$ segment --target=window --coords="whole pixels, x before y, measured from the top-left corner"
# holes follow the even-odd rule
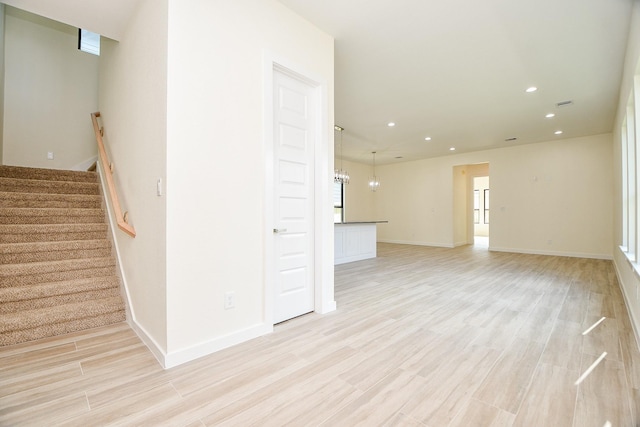
[[[84,52],[99,56],[100,54],[100,35],[83,29],[79,29],[78,34],[78,49]]]
[[[343,222],[344,218],[344,184],[334,182],[333,194],[334,214],[334,223],[338,223]]]
[[[640,76],[635,76],[633,91],[629,98],[625,117],[620,128],[621,168],[621,199],[622,205],[621,214],[622,224],[621,237],[618,243],[621,249],[626,255],[629,261],[633,263],[636,271],[640,271],[640,267],[636,264],[640,259],[640,200],[638,196],[640,189],[640,158],[639,141],[637,129],[640,118],[640,105],[636,105],[636,100],[640,100]]]

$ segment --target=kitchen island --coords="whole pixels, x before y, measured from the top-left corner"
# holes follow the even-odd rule
[[[382,223],[386,223],[389,221],[358,221],[356,222],[343,222],[334,224],[334,265],[337,265],[377,257],[376,245],[377,241],[377,224]]]

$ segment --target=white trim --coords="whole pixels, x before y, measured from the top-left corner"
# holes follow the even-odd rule
[[[634,334],[636,342],[636,346],[640,351],[640,335],[638,329],[638,323],[630,304],[628,296],[626,292],[626,288],[615,259],[614,259],[613,263],[616,274],[618,281],[619,287],[621,291],[626,308],[627,313],[628,313]]]
[[[559,256],[581,258],[595,259],[612,260],[613,256],[609,254],[597,254],[577,252],[549,251],[526,249],[504,248],[496,247],[489,245],[489,251],[502,252],[517,253],[539,255]]]
[[[71,170],[78,171],[87,171],[93,164],[97,162],[98,158],[98,156],[96,155],[72,167]]]
[[[166,354],[162,348],[146,330],[143,326],[138,323],[130,295],[127,279],[124,270],[120,251],[115,233],[119,230],[114,221],[114,216],[110,201],[103,190],[102,194],[109,224],[109,229],[111,233],[111,239],[116,258],[116,267],[119,271],[126,300],[126,316],[127,322],[132,329],[145,344],[163,367],[165,365]],[[107,188],[105,183],[104,172],[99,162],[97,162],[97,171],[100,181],[102,190]]]
[[[331,179],[329,172],[333,167],[333,144],[329,144],[329,127],[333,128],[327,116],[328,106],[328,82],[291,61],[266,50],[263,53],[264,99],[263,112],[264,134],[263,150],[265,162],[264,234],[264,276],[264,322],[268,325],[273,325],[273,298],[274,286],[272,274],[275,264],[273,229],[274,220],[273,215],[274,208],[273,175],[273,133],[274,101],[273,97],[274,69],[315,88],[318,101],[315,151],[314,200],[314,282],[315,286],[314,311],[321,314],[336,310],[336,303],[334,299],[333,254],[333,213],[331,207],[331,188],[328,184]]]
[[[432,242],[410,241],[403,240],[385,239],[378,239],[379,244],[380,243],[401,244],[405,245],[424,246],[435,247],[450,248],[454,248],[455,246],[451,244],[437,243]]]
[[[216,352],[224,349],[273,332],[273,326],[265,323],[261,323],[227,335],[186,348],[165,354],[162,363],[165,369],[168,369]]]
[[[132,317],[128,317],[127,322],[131,328],[136,334],[140,339],[147,347],[155,357],[163,368],[167,368],[165,363],[166,359],[166,354],[162,348],[153,338],[146,330],[143,326],[136,322]]]

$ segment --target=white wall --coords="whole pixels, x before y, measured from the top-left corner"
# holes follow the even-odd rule
[[[622,233],[623,229],[622,220],[622,171],[621,162],[622,158],[621,145],[621,127],[627,111],[627,103],[633,88],[634,75],[638,72],[637,66],[640,60],[640,2],[634,2],[633,6],[631,24],[626,55],[617,113],[614,125],[614,201],[613,205],[614,217],[614,239],[613,243],[614,263],[616,270],[625,298],[626,303],[637,337],[640,330],[640,280],[634,271],[625,254],[619,247],[622,243]]]
[[[378,226],[378,241],[449,247],[454,246],[454,166],[489,162],[491,170],[491,248],[495,250],[603,258],[612,258],[612,135],[607,134],[589,137],[560,140],[423,160],[392,165],[378,166],[377,171],[384,186],[377,194],[375,210],[379,219],[389,220],[389,224]]]
[[[221,1],[199,0],[169,0],[167,179],[167,292],[168,364],[176,363],[251,337],[273,326],[265,324],[265,262],[269,255],[265,250],[265,232],[271,224],[265,224],[266,130],[270,125],[265,114],[265,77],[270,71],[265,57],[281,58],[326,82],[324,140],[320,141],[327,155],[316,159],[326,181],[322,183],[326,201],[315,213],[325,217],[328,229],[332,230],[331,186],[333,171],[333,39],[293,13],[275,0],[231,0]],[[328,263],[332,284],[333,238],[331,231],[316,237],[332,248],[323,256]],[[235,309],[223,310],[224,292],[235,292]]]
[[[100,110],[110,157],[115,166],[114,176],[123,208],[129,212],[130,221],[138,234],[134,239],[116,229],[116,241],[122,261],[133,314],[133,326],[142,331],[143,338],[152,340],[151,347],[157,354],[166,352],[167,343],[166,257],[166,199],[156,195],[156,183],[158,179],[167,180],[166,167],[167,51],[168,11],[167,0],[143,0],[129,22],[121,41],[117,42],[102,38],[100,64]]]
[[[472,236],[468,227],[470,207],[469,204],[469,195],[472,189],[471,184],[468,178],[467,166],[454,166],[452,171],[453,187],[453,246],[459,246],[471,243]]]
[[[7,6],[5,20],[5,48],[4,109],[2,155],[3,163],[9,165],[64,169],[69,169],[95,156],[97,151],[89,113],[96,111],[98,104],[98,57],[77,50],[77,29]],[[54,160],[48,160],[46,152],[54,152]]]
[[[368,178],[372,173],[372,166],[364,164],[343,160],[343,168],[349,172],[350,178],[349,184],[345,185],[345,222],[352,221],[368,221],[377,220],[375,209],[375,204],[376,192],[369,191],[368,182]]]

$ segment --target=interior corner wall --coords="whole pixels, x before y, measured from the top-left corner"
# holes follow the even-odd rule
[[[96,111],[98,104],[98,57],[77,50],[77,29],[6,5],[4,25],[4,61],[2,162],[9,165],[61,169],[70,169],[96,156],[97,150],[89,113]],[[54,159],[48,159],[47,152],[53,152]]]
[[[376,208],[379,218],[390,222],[378,228],[379,241],[435,246],[452,247],[455,242],[453,232],[453,166],[489,162],[491,170],[491,250],[611,259],[612,255],[612,193],[613,183],[612,160],[612,134],[605,134],[586,137],[551,141],[441,157],[378,167],[378,173],[385,186],[377,193]]]
[[[272,125],[265,122],[265,81],[271,70],[265,56],[280,58],[296,65],[326,83],[323,108],[325,140],[318,141],[327,151],[327,157],[318,166],[324,169],[327,208],[317,208],[316,215],[323,214],[332,228],[331,198],[333,111],[333,39],[276,1],[229,0],[213,2],[209,0],[169,0],[169,25],[167,181],[167,265],[168,347],[178,363],[253,337],[273,325],[265,324],[265,263],[268,255],[265,251],[265,191],[266,163],[265,130]],[[228,291],[235,293],[235,308],[224,310],[224,296]],[[324,261],[333,268],[333,257]]]
[[[115,233],[116,244],[120,257],[131,309],[133,326],[161,360],[167,349],[166,336],[166,198],[157,194],[157,184],[160,179],[162,192],[167,181],[166,168],[166,139],[168,6],[166,0],[141,0],[119,43],[102,37],[100,63],[99,108],[105,132],[104,137],[110,159],[115,165],[114,178],[123,209],[129,212],[129,221],[138,233],[134,239],[116,228]]]

